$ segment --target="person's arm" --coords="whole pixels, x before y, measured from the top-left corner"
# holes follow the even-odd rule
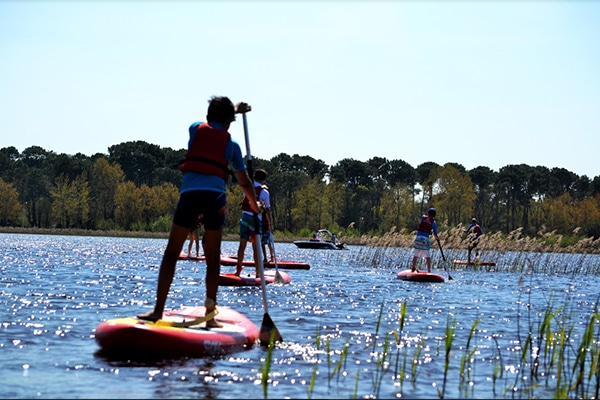
[[[253,181],[250,178],[246,170],[236,171],[236,175],[239,183],[244,193],[249,200],[249,204],[251,209],[256,213],[260,213],[260,209],[257,203],[256,194]]]
[[[271,210],[270,208],[266,208],[265,211],[265,216],[267,220],[268,226],[268,230],[269,232],[273,232],[273,223],[272,219]]]

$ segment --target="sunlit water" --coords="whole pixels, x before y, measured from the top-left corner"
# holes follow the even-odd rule
[[[345,251],[298,249],[291,243],[275,243],[278,258],[310,262],[311,270],[286,270],[293,277],[290,285],[267,285],[268,313],[285,341],[274,348],[266,396],[260,383],[268,349],[259,346],[224,357],[151,361],[109,359],[99,353],[94,337],[95,326],[107,319],[134,315],[153,307],[158,267],[166,239],[148,239],[10,234],[0,234],[0,319],[2,323],[0,339],[0,398],[240,398],[436,398],[443,387],[447,398],[527,398],[533,393],[505,393],[514,383],[522,344],[528,329],[550,305],[564,306],[575,329],[572,336],[575,341],[594,310],[600,287],[598,275],[568,273],[570,264],[578,264],[579,270],[594,270],[600,262],[598,256],[553,255],[550,262],[535,255],[523,263],[564,265],[565,274],[499,272],[516,256],[494,254],[497,268],[479,272],[445,269],[438,251],[433,251],[435,272],[454,278],[444,283],[432,284],[407,282],[396,279],[396,273],[406,267],[412,255],[410,249],[396,249],[384,252],[354,245]],[[166,308],[203,304],[205,263],[180,260]],[[220,287],[218,303],[246,314],[259,328],[264,314],[261,287]],[[468,349],[474,349],[471,376],[461,380],[460,365],[473,325],[480,319]],[[445,363],[444,339],[448,325],[455,319],[456,325],[444,387]],[[494,358],[501,351],[504,376],[492,384]],[[401,304],[406,303],[406,319],[397,344],[392,332],[398,330]],[[233,254],[237,249],[237,242],[223,242],[222,253]],[[463,252],[444,250],[447,259],[464,256]],[[532,395],[544,397],[543,387]],[[236,267],[222,267],[223,272],[233,271]],[[345,347],[348,355],[340,355]]]

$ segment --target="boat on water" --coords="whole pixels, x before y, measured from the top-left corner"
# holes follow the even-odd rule
[[[333,233],[326,229],[319,229],[313,236],[310,240],[299,240],[292,242],[299,248],[317,249],[321,249],[342,250],[347,249],[345,243],[338,242],[336,237]]]

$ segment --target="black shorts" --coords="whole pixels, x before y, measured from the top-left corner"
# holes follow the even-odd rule
[[[226,194],[213,191],[199,190],[194,191],[188,191],[181,194],[176,209],[173,219],[173,223],[182,226],[187,227],[191,230],[197,227],[199,222],[204,225],[204,229],[211,230],[219,230],[224,226],[227,207],[226,204]]]

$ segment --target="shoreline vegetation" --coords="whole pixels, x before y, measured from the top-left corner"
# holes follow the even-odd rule
[[[500,252],[506,251],[521,252],[591,254],[600,254],[600,238],[596,239],[592,237],[586,238],[579,237],[575,231],[573,236],[560,235],[555,232],[538,232],[537,236],[533,238],[522,235],[522,228],[518,228],[507,235],[500,232],[486,234],[481,236],[477,247],[482,254],[487,251]],[[9,227],[0,227],[0,233],[93,236],[144,238],[168,238],[168,232],[104,230]],[[373,247],[386,247],[413,248],[414,232],[403,231],[396,231],[395,227],[382,236],[373,236],[363,235],[359,237],[344,236],[341,232],[338,236],[338,241],[350,245]],[[469,237],[465,235],[463,226],[459,226],[451,228],[440,229],[439,236],[444,248],[463,250],[469,247]],[[304,240],[306,237],[299,237],[277,231],[274,236],[276,241],[291,243],[296,240]],[[236,241],[240,238],[237,233],[226,233],[222,236],[224,241]],[[437,247],[432,240],[432,248]]]

